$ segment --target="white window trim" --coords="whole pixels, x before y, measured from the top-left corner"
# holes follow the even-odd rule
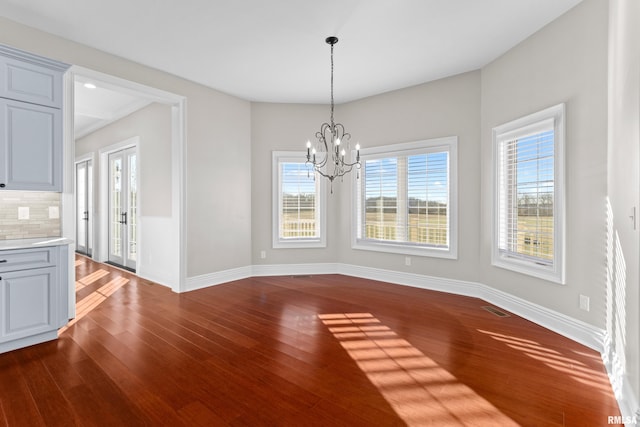
[[[326,222],[326,184],[325,179],[316,176],[316,180],[318,187],[316,196],[319,206],[318,219],[320,230],[320,237],[314,238],[281,239],[279,235],[279,221],[280,189],[279,164],[283,162],[304,163],[307,154],[303,152],[279,151],[274,151],[272,154],[272,245],[274,249],[283,248],[322,248],[326,247],[326,237],[327,233]],[[314,174],[313,169],[309,173]]]
[[[561,284],[565,284],[565,156],[565,104],[563,103],[512,121],[493,128],[492,140],[493,144],[493,208],[492,215],[493,221],[492,228],[492,265],[502,268]],[[510,257],[500,252],[499,243],[499,174],[498,170],[499,154],[499,144],[510,134],[535,130],[537,124],[553,119],[554,135],[554,252],[552,265],[545,265],[520,258]]]
[[[352,249],[365,250],[419,256],[452,259],[457,259],[458,253],[458,204],[457,185],[458,179],[457,136],[446,137],[412,142],[402,143],[364,149],[360,150],[362,163],[368,159],[410,155],[427,151],[449,151],[449,248],[426,247],[408,243],[375,241],[366,239],[357,239],[359,223],[357,204],[361,202],[358,197],[361,178],[352,172],[352,209],[351,232]]]

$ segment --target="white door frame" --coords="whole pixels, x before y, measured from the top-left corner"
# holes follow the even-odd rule
[[[167,250],[171,251],[171,258],[176,263],[169,266],[169,270],[160,277],[149,272],[155,281],[170,287],[175,292],[185,291],[186,275],[186,225],[184,220],[186,209],[186,180],[185,176],[186,148],[186,97],[75,65],[65,73],[65,98],[63,116],[65,121],[64,132],[64,189],[62,197],[62,208],[63,212],[62,227],[63,237],[73,239],[75,235],[75,218],[74,173],[75,141],[73,120],[74,112],[73,96],[75,76],[81,76],[98,81],[106,87],[112,87],[122,92],[134,94],[171,107],[171,121],[172,195],[172,214],[170,220],[170,233],[175,240],[168,242]],[[142,263],[138,268],[137,274],[143,278],[147,274]],[[70,306],[70,314],[75,312],[75,296],[70,294],[70,301],[74,301]],[[69,265],[70,272],[74,271],[75,260],[70,256]],[[103,243],[94,241],[94,249]],[[70,287],[72,294],[75,288]],[[74,278],[71,283],[76,283]]]

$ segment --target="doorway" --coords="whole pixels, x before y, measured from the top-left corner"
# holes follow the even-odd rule
[[[135,95],[157,103],[169,106],[171,123],[170,136],[171,152],[170,156],[171,166],[166,170],[170,178],[170,212],[165,216],[144,216],[144,205],[137,194],[140,210],[136,216],[135,266],[136,274],[142,277],[167,286],[176,292],[183,292],[186,280],[186,254],[185,245],[186,227],[184,219],[186,201],[185,184],[186,97],[75,65],[65,75],[65,127],[65,165],[65,169],[69,175],[65,181],[73,183],[75,142],[74,124],[79,121],[74,117],[78,104],[73,102],[75,84],[85,80],[97,81],[99,87],[104,87]],[[127,147],[121,146],[98,150],[94,165],[94,178],[95,202],[93,224],[92,258],[101,262],[107,262],[109,257],[108,179],[105,172],[108,168],[108,157],[103,155],[105,151],[116,151]],[[62,204],[66,211],[74,214],[63,217],[63,237],[74,238],[76,225],[75,217],[77,212],[73,185],[65,186]],[[144,154],[145,147],[140,146],[136,165],[140,166],[140,153]],[[144,186],[141,180],[136,180],[138,190]],[[92,110],[85,110],[88,116],[96,116]],[[73,261],[69,262],[69,270],[73,272]]]
[[[93,246],[93,162],[91,158],[83,160],[77,161],[75,165],[76,191],[76,252],[92,258]]]
[[[108,153],[108,180],[109,184],[108,195],[109,228],[108,232],[109,238],[108,262],[133,272],[136,271],[138,249],[137,248],[137,223],[138,199],[137,168],[138,160],[136,146],[114,152]]]

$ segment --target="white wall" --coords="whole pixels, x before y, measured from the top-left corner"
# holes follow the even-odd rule
[[[76,141],[76,158],[93,152],[96,162],[94,169],[94,182],[98,184],[99,170],[99,149],[106,147],[134,137],[140,137],[139,149],[140,153],[139,168],[141,192],[144,192],[139,209],[139,214],[143,216],[171,216],[171,111],[169,106],[153,103],[148,106],[98,130]],[[106,207],[99,206],[99,196],[95,207],[103,212]]]
[[[605,354],[609,369],[613,375],[612,382],[616,394],[623,397],[621,404],[623,414],[630,415],[635,411],[640,418],[640,354],[639,350],[640,324],[639,310],[640,302],[639,282],[640,254],[639,224],[636,218],[636,228],[629,217],[634,207],[637,213],[640,206],[640,2],[625,0],[612,0],[610,4],[609,31],[609,77],[608,192],[610,207],[610,214],[608,230],[610,235],[608,242],[611,248],[608,258],[606,312],[606,328],[609,339]]]
[[[220,92],[177,77],[17,23],[0,17],[0,42],[17,48],[135,82],[186,97],[187,101],[186,145],[187,193],[186,213],[187,229],[186,244],[187,276],[195,276],[251,264],[251,213],[250,162],[250,103]]]
[[[586,0],[482,69],[481,190],[482,203],[481,208],[480,281],[497,289],[604,329],[605,262],[605,211],[607,156],[607,3],[599,0]],[[493,187],[492,180],[492,127],[563,102],[566,103],[566,140],[565,144],[566,172],[566,285],[561,285],[491,266],[491,259]],[[587,295],[591,301],[591,312],[579,310],[579,295]]]
[[[167,278],[173,277],[171,258],[172,252],[166,245],[166,241],[175,241],[174,236],[170,238],[165,234],[171,229],[172,206],[171,113],[171,106],[154,103],[76,141],[76,157],[81,157],[91,153],[94,159],[93,176],[95,201],[92,216],[94,224],[105,224],[108,206],[101,206],[101,200],[108,200],[100,195],[100,180],[101,172],[100,150],[133,138],[138,138],[139,203],[138,220],[139,240],[138,244],[139,252],[137,271],[140,276],[167,285]],[[106,241],[100,245],[98,227],[94,227],[95,244],[94,251],[101,246],[106,247]],[[100,251],[100,260],[106,260],[107,254]]]

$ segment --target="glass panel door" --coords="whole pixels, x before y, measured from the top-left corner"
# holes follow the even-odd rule
[[[134,271],[136,267],[137,253],[136,227],[137,215],[137,183],[136,179],[137,163],[137,158],[134,147],[109,154],[109,254],[108,261]]]
[[[137,233],[137,182],[136,178],[137,168],[137,157],[135,151],[129,151],[127,154],[128,174],[127,197],[128,215],[126,219],[126,224],[127,229],[126,238],[127,255],[126,266],[135,269],[137,258],[137,243],[136,239]]]
[[[93,210],[92,197],[92,176],[93,172],[91,160],[87,160],[76,163],[76,252],[90,256],[92,255],[93,238],[92,233],[92,214]]]

